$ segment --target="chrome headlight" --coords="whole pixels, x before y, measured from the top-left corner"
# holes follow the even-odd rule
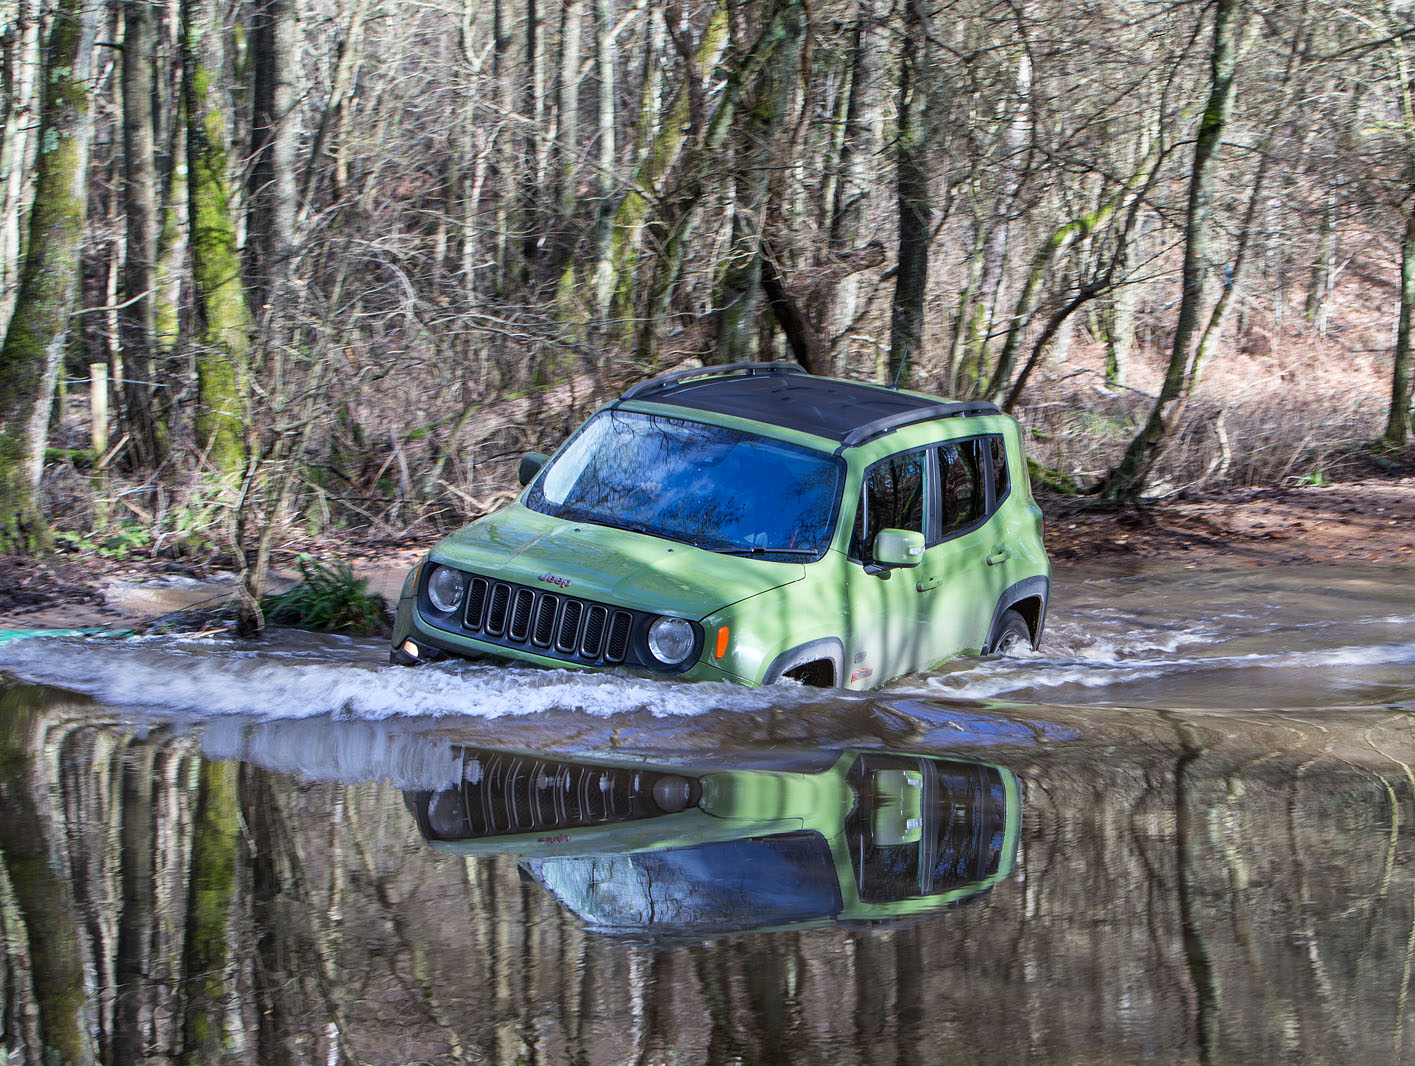
[[[668,666],[679,665],[692,653],[695,635],[692,624],[680,618],[661,617],[650,626],[648,634],[648,647],[651,654],[661,663]]]
[[[438,611],[450,613],[456,610],[462,602],[466,588],[466,576],[460,571],[447,567],[437,566],[429,579],[427,589],[430,602]]]

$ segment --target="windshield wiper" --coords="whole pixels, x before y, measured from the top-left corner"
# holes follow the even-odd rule
[[[814,549],[771,547],[754,546],[747,548],[720,548],[708,549],[721,554],[741,556],[778,555],[815,557],[820,553]]]

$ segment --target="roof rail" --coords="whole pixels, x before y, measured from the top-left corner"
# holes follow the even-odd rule
[[[633,386],[622,395],[621,400],[641,399],[651,393],[664,391],[695,377],[753,376],[775,374],[800,374],[809,376],[809,372],[796,363],[787,361],[770,362],[744,362],[725,365],[707,365],[670,372],[639,383]]]
[[[918,408],[887,415],[853,429],[843,440],[837,452],[853,447],[908,425],[937,419],[1001,413],[1000,408],[992,402],[984,401],[941,402],[936,405]]]

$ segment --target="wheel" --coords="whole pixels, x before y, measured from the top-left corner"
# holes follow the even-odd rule
[[[1030,630],[1024,618],[1016,610],[1008,609],[999,620],[994,638],[988,650],[992,654],[1010,654],[1024,647],[1030,648],[1032,642]]]

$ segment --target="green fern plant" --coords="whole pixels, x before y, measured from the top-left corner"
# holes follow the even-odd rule
[[[357,577],[346,562],[326,567],[306,555],[298,559],[301,581],[285,592],[262,598],[262,610],[268,621],[300,628],[336,631],[362,635],[386,633],[389,629],[386,603],[381,595],[367,591],[367,579]]]

